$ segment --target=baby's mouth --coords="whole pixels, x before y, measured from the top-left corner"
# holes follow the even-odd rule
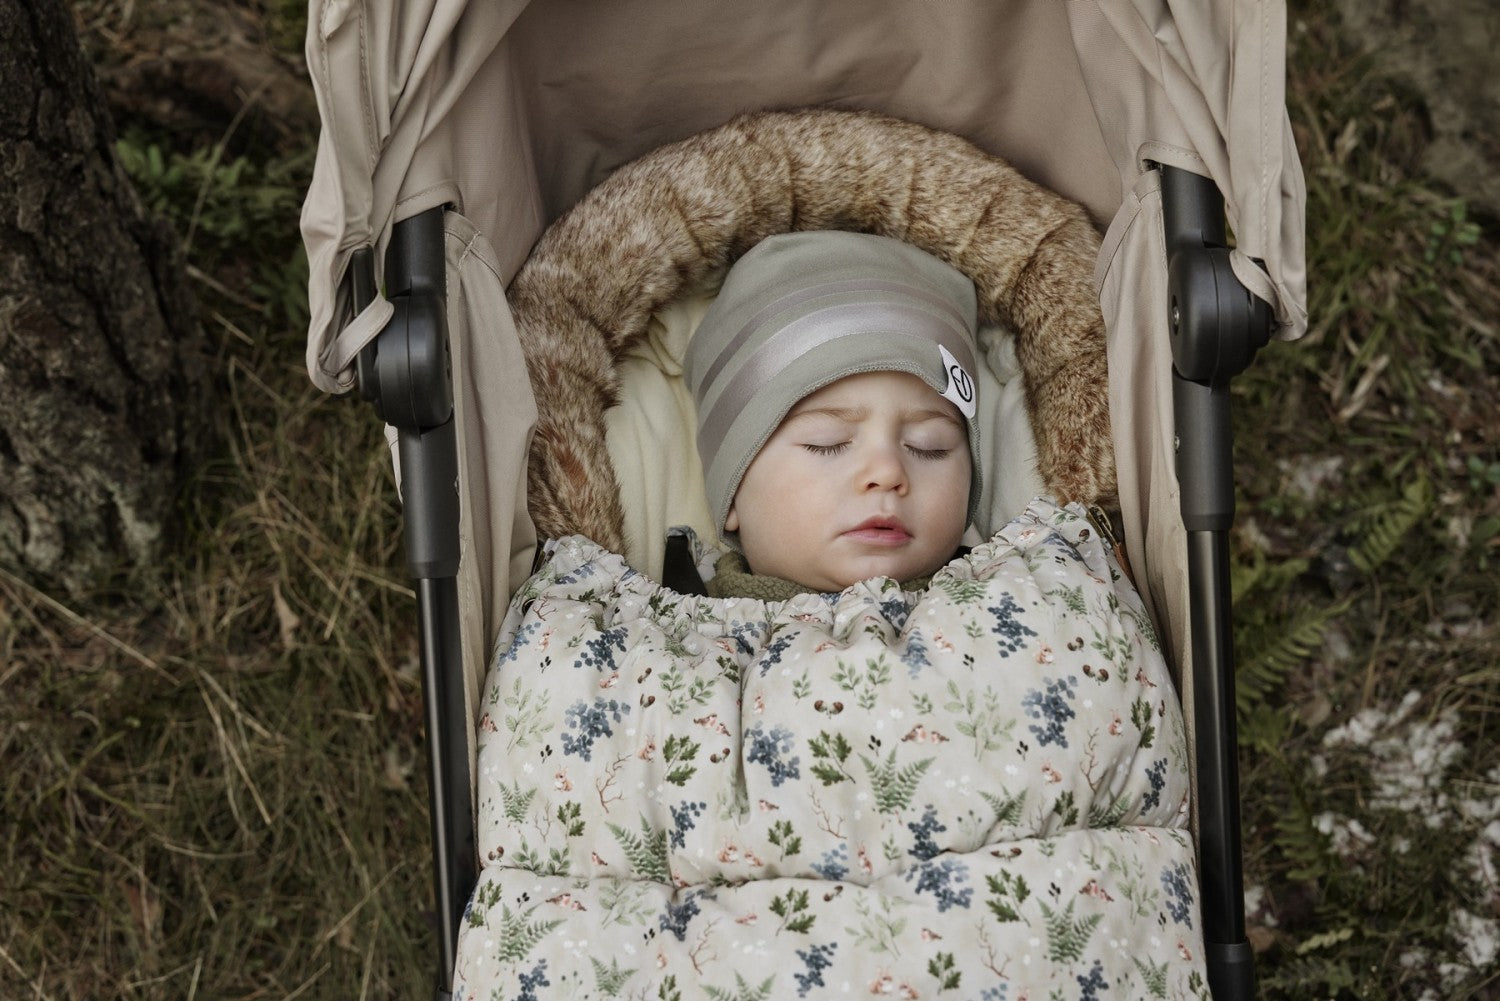
[[[844,533],[845,537],[868,544],[891,546],[902,545],[911,539],[911,534],[899,519],[886,517],[873,517],[862,522]]]

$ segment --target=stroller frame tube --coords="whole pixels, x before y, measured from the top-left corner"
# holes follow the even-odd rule
[[[478,876],[472,813],[457,578],[460,552],[457,445],[447,337],[443,210],[440,206],[395,224],[386,261],[387,297],[396,308],[391,320],[358,359],[359,391],[398,432],[406,559],[417,589],[420,657],[425,715],[435,904],[439,936],[435,1001],[450,1001],[462,916]],[[374,292],[373,252],[363,251],[351,263],[356,313],[372,300]]]
[[[1230,267],[1222,197],[1211,179],[1177,168],[1160,166],[1168,272],[1178,476],[1187,543],[1196,735],[1196,785],[1206,967],[1210,990],[1216,1001],[1251,1001],[1255,996],[1254,957],[1245,933],[1228,536],[1235,515],[1229,380],[1245,368],[1270,335],[1270,309],[1242,286]]]

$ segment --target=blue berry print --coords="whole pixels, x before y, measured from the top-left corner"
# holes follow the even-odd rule
[[[1045,693],[1032,689],[1023,697],[1022,704],[1030,718],[1045,722],[1045,725],[1030,724],[1028,728],[1042,745],[1054,744],[1063,748],[1069,747],[1064,728],[1067,722],[1076,716],[1070,704],[1077,685],[1077,678],[1070,677],[1055,680],[1047,679]]]
[[[773,786],[779,786],[788,779],[800,778],[799,756],[793,756],[783,761],[783,756],[789,753],[794,746],[793,732],[779,725],[766,734],[763,724],[758,724],[746,734],[750,747],[747,757],[748,762],[764,765],[769,772]]]
[[[589,761],[594,739],[612,736],[613,732],[609,724],[611,717],[617,724],[630,710],[629,705],[613,700],[606,701],[603,697],[597,697],[592,707],[579,700],[565,712],[565,719],[570,730],[579,730],[577,735],[570,732],[562,734],[563,753],[581,757],[585,761]]]
[[[1016,616],[1022,610],[1011,595],[1007,594],[1002,597],[999,605],[991,606],[987,609],[996,619],[996,623],[991,632],[1000,638],[996,646],[1002,657],[1007,657],[1021,648],[1025,637],[1037,637],[1037,633],[1022,623]]]
[[[1164,869],[1161,875],[1161,882],[1168,896],[1167,908],[1174,921],[1192,928],[1191,908],[1192,892],[1189,881],[1190,873],[1187,866],[1181,862]]]
[[[969,873],[966,865],[953,858],[947,858],[940,861],[927,861],[914,866],[905,875],[909,883],[916,876],[916,893],[932,893],[936,900],[939,912],[943,912],[956,905],[966,909],[970,907],[973,890],[972,886],[962,886],[968,881]]]
[[[799,997],[804,997],[813,986],[822,987],[826,986],[821,973],[832,964],[832,957],[837,947],[837,943],[815,944],[808,950],[797,950],[796,955],[804,963],[805,973],[793,974],[799,989]]]

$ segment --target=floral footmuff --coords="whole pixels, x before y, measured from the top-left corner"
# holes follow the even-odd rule
[[[859,997],[999,999],[1207,997],[1188,811],[1186,746],[1181,713],[1145,611],[1081,511],[1037,501],[985,544],[940,570],[922,593],[877,578],[832,595],[804,595],[785,602],[683,596],[659,586],[584,538],[564,538],[514,600],[486,688],[479,737],[479,882],[460,936],[455,999],[603,998],[712,999]]]

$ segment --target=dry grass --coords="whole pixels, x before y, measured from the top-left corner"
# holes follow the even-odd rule
[[[0,710],[0,787],[7,823],[0,863],[6,907],[0,917],[0,996],[90,998],[411,997],[430,982],[429,935],[423,917],[430,886],[422,855],[426,831],[419,763],[419,688],[412,659],[411,592],[395,579],[395,518],[388,462],[378,430],[351,403],[322,400],[289,361],[290,339],[258,349],[226,337],[223,389],[226,456],[205,473],[197,495],[210,505],[183,513],[190,545],[149,592],[99,595],[84,614],[6,574],[0,576],[0,641],[8,699]]]

